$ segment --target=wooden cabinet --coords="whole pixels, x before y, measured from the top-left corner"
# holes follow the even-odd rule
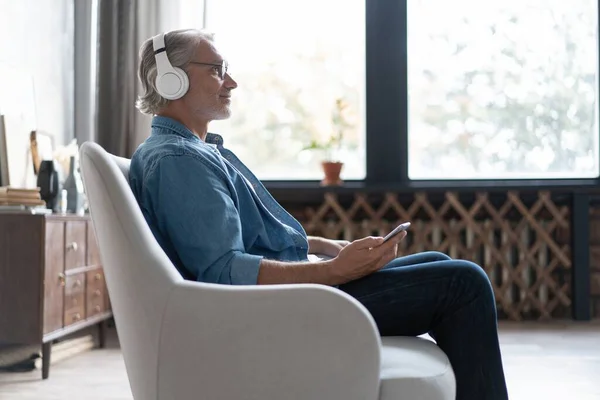
[[[112,315],[96,241],[91,220],[86,216],[0,214],[0,342],[19,344],[42,344],[43,369],[42,374],[44,379],[48,377],[51,346],[52,341],[91,325],[98,324],[100,331],[100,346],[104,345],[103,322]]]

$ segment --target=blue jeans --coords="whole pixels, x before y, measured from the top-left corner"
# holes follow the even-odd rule
[[[395,259],[381,270],[360,279],[343,284],[339,288],[361,302],[373,316],[382,336],[417,336],[428,332],[448,357],[455,373],[457,384],[457,400],[487,400],[508,398],[498,339],[495,299],[489,279],[481,267],[468,261],[454,260],[442,253],[426,252]]]

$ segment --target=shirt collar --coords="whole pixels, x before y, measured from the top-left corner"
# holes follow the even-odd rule
[[[163,116],[155,115],[152,120],[152,128],[156,127],[165,129],[169,131],[168,133],[176,134],[182,137],[201,140],[189,130],[186,126],[171,118]],[[218,146],[222,146],[224,142],[222,136],[217,134],[208,132],[206,138],[206,143],[210,144],[214,144]],[[156,134],[167,133],[163,131],[153,129],[151,133]]]
[[[218,134],[208,132],[206,138],[206,143],[218,145],[216,146],[222,146],[224,142],[222,136]]]

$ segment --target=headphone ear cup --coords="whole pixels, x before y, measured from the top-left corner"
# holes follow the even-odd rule
[[[189,80],[187,74],[181,68],[171,68],[168,72],[157,75],[155,83],[158,93],[164,98],[168,100],[176,100],[184,96],[187,92],[189,88]]]
[[[183,69],[176,67],[175,66],[174,70],[179,76],[181,80],[181,85],[179,93],[178,91],[178,95],[177,99],[182,97],[186,94],[189,89],[189,79],[187,74]]]

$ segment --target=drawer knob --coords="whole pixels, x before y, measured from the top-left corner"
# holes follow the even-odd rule
[[[58,275],[58,279],[61,287],[64,287],[66,284],[66,277],[64,273],[59,273]]]
[[[95,274],[94,278],[96,281],[100,281],[102,277],[103,276],[99,273]]]
[[[67,245],[67,250],[70,251],[76,251],[78,250],[78,246],[77,242],[72,242]]]
[[[100,305],[97,305],[94,307],[95,311],[100,312],[101,310],[101,309]]]
[[[94,296],[96,297],[100,297],[101,295],[101,294],[100,290],[95,290],[94,292]]]
[[[77,321],[81,319],[81,315],[78,313],[74,315],[73,318],[74,321]]]
[[[73,285],[74,287],[78,287],[82,285],[81,279],[80,281],[79,279],[75,281]]]

